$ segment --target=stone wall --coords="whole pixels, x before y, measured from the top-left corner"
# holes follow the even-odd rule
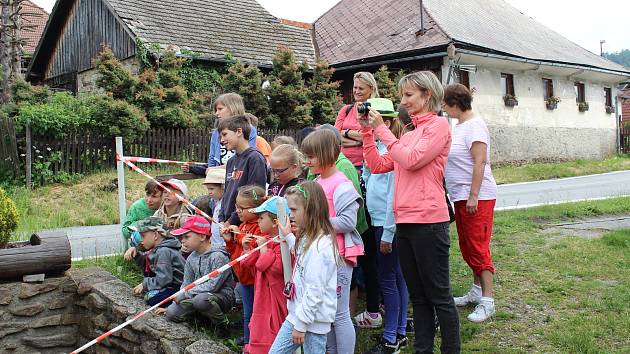
[[[125,321],[146,307],[142,299],[133,296],[131,287],[100,268],[86,268],[77,270],[73,269],[67,272],[65,276],[47,279],[42,283],[4,282],[0,284],[0,353],[67,353],[88,342]],[[187,354],[202,353],[231,353],[229,349],[222,344],[198,338],[188,325],[168,322],[162,317],[149,314],[85,351],[89,353],[125,353],[168,354],[183,353]]]

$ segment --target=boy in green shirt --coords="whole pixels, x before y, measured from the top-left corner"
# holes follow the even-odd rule
[[[122,225],[122,235],[128,240],[130,240],[132,232],[127,228],[130,226],[136,226],[137,222],[153,215],[160,206],[162,201],[162,189],[154,181],[148,181],[145,185],[145,195],[143,198],[139,199],[132,204],[128,211],[125,219]]]

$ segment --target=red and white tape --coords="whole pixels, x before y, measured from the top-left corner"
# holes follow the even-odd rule
[[[174,299],[181,294],[196,287],[200,284],[205,282],[211,278],[215,277],[231,268],[236,264],[247,258],[250,255],[261,249],[270,242],[279,242],[280,236],[275,237],[268,240],[268,241],[233,260],[221,267],[198,279],[167,298],[147,309],[140,312],[125,322],[103,334],[70,353],[71,354],[79,353],[96,344],[101,342],[108,337],[152,311],[158,307]]]
[[[200,162],[189,162],[170,160],[160,159],[141,157],[131,157],[125,156],[121,159],[118,155],[116,160],[125,162],[130,161],[128,162],[145,163],[154,163],[171,164],[194,165],[206,165],[206,163]]]

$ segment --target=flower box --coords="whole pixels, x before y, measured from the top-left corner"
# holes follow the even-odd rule
[[[578,104],[578,108],[580,112],[585,112],[589,110],[589,104],[586,102],[579,102]]]
[[[518,101],[516,97],[512,95],[507,95],[503,97],[503,98],[505,106],[509,107],[513,107],[518,105]]]

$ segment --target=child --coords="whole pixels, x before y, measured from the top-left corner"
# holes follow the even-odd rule
[[[278,135],[277,137],[276,135],[270,145],[272,149],[272,151],[276,149],[275,148],[279,146],[279,145],[286,144],[292,145],[297,148],[298,146],[294,138],[290,137],[291,136]]]
[[[138,295],[145,292],[145,300],[148,305],[152,306],[167,298],[179,290],[183,279],[185,262],[180,252],[181,245],[179,241],[168,234],[161,219],[156,217],[150,217],[138,222],[137,225],[127,227],[133,232],[139,232],[141,236],[141,246],[147,252],[137,252],[135,248],[131,248],[124,258],[128,260],[132,258],[144,271],[144,277],[143,282],[137,285],[132,291]]]
[[[256,185],[265,188],[267,180],[267,164],[265,158],[258,150],[250,147],[246,138],[250,132],[250,124],[244,116],[238,116],[230,118],[224,119],[219,122],[218,130],[222,140],[228,149],[236,151],[236,154],[227,162],[224,197],[218,221],[223,222],[227,228],[231,225],[239,225],[240,221],[235,209],[236,198],[239,187],[247,185]],[[264,197],[264,192],[258,196]]]
[[[162,194],[163,189],[156,183],[152,181],[148,181],[145,185],[145,194],[144,198],[139,199],[132,204],[127,213],[125,220],[122,225],[122,234],[127,240],[131,239],[132,234],[128,227],[136,224],[136,222],[144,219],[153,215],[160,206],[162,201]],[[139,235],[136,235],[135,239],[140,240]]]
[[[407,288],[400,266],[397,244],[394,233],[396,228],[393,212],[394,172],[378,174],[372,174],[367,166],[363,167],[363,179],[366,184],[366,203],[371,218],[371,222],[375,229],[375,240],[378,276],[378,280],[382,294],[385,309],[384,322],[384,331],[377,344],[365,353],[394,353],[405,347],[408,341],[406,336],[408,297]],[[405,129],[399,118],[383,114],[384,123],[392,132],[399,139]],[[382,142],[376,141],[380,155],[387,153],[387,148]]]
[[[301,232],[298,237],[291,233],[291,227],[287,221],[280,225],[295,256],[295,263],[291,277],[285,288],[285,295],[288,299],[288,315],[276,337],[269,353],[278,354],[290,354],[303,344],[304,354],[320,354],[326,352],[327,333],[331,331],[331,325],[334,320],[337,306],[337,276],[338,258],[337,243],[333,235],[335,231],[330,223],[327,199],[322,189],[317,183],[308,181],[287,189],[286,195],[292,221],[296,223]]]
[[[188,209],[175,195],[175,193],[182,197],[186,198],[188,188],[183,181],[176,179],[170,179],[161,183],[172,191],[171,193],[167,192],[164,192],[162,198],[162,204],[158,210],[152,215],[162,219],[166,229],[171,230],[179,228],[184,224],[186,220],[192,213]]]
[[[330,221],[335,230],[339,253],[344,261],[339,266],[337,271],[339,292],[338,297],[337,312],[333,329],[328,336],[327,353],[354,353],[355,340],[355,331],[350,317],[349,304],[350,288],[353,268],[357,263],[357,257],[363,254],[363,245],[361,237],[355,228],[357,223],[357,214],[361,205],[362,199],[353,185],[343,173],[337,170],[335,163],[340,152],[340,146],[334,132],[324,129],[320,129],[308,135],[302,144],[302,149],[307,159],[307,165],[312,172],[319,175],[315,180],[323,189],[326,196],[329,211]]]
[[[240,226],[231,225],[229,228],[222,229],[222,236],[226,243],[226,248],[230,255],[230,259],[234,260],[243,254],[245,249],[249,249],[251,243],[255,242],[252,235],[262,235],[257,220],[257,215],[250,212],[250,209],[260,206],[264,201],[265,197],[265,193],[264,189],[258,186],[243,186],[238,189],[238,194],[236,198],[236,212],[241,222]],[[238,284],[243,304],[243,327],[244,331],[243,344],[249,343],[249,324],[253,306],[254,296],[254,274],[251,268],[241,263],[236,263],[233,267],[234,272],[237,276]]]
[[[226,313],[231,309],[234,302],[234,294],[232,284],[232,273],[229,269],[216,276],[177,296],[166,311],[167,320],[181,322],[187,316],[195,311],[210,319],[214,325],[226,328],[228,323]],[[182,287],[183,288],[198,279],[223,266],[229,262],[229,254],[224,250],[212,247],[211,242],[211,225],[206,219],[200,216],[191,216],[186,222],[182,228],[172,231],[172,235],[181,236],[183,244],[192,251],[186,262]]]
[[[293,145],[283,144],[276,147],[272,152],[270,158],[270,165],[274,180],[269,186],[267,191],[269,195],[278,196],[284,196],[286,189],[300,182],[300,176],[302,172],[302,157],[300,152]]]
[[[250,322],[250,331],[249,344],[244,348],[244,352],[252,354],[267,354],[281,326],[287,315],[286,299],[283,294],[284,285],[283,268],[280,244],[272,241],[258,251],[242,261],[243,265],[254,270],[255,276],[253,310]],[[261,232],[269,237],[256,237],[256,241],[259,246],[264,244],[268,240],[278,235],[278,211],[276,203],[282,197],[272,196],[261,205],[251,211],[258,216],[258,222]],[[245,251],[248,251],[256,245],[244,245]],[[286,209],[287,216],[290,210]]]
[[[212,211],[212,216],[213,220],[218,220],[219,214],[221,209],[222,199],[224,191],[224,187],[226,171],[223,167],[218,167],[213,169],[209,170],[203,183],[207,189],[209,197],[211,198],[210,204],[210,208]],[[211,243],[212,248],[217,249],[225,249],[225,242],[220,233],[220,225],[214,221],[211,225],[212,234]]]

